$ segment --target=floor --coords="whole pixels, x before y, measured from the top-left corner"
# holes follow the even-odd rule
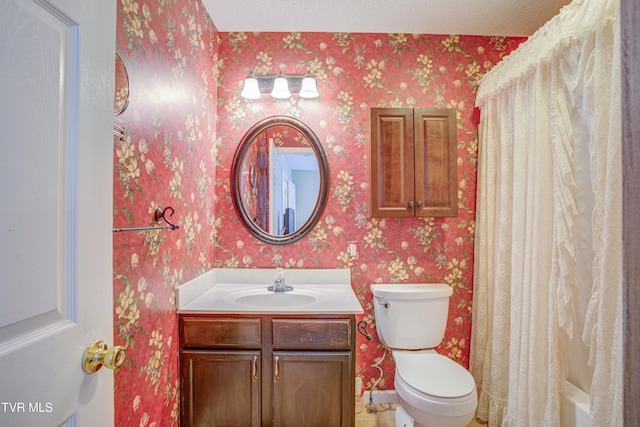
[[[395,407],[398,405],[392,404],[377,404],[376,407],[377,412],[369,413],[366,407],[360,412],[356,413],[355,422],[355,427],[394,427],[394,421]],[[475,420],[474,420],[466,427],[485,427],[487,425]]]

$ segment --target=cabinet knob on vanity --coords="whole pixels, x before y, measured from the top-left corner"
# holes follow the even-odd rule
[[[422,201],[418,201],[417,204],[418,207],[422,207],[423,206],[423,202]]]
[[[415,206],[415,202],[412,200],[410,201],[409,202],[409,207],[412,208]]]

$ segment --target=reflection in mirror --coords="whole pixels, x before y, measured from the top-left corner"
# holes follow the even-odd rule
[[[270,144],[270,177],[273,177],[269,191],[269,232],[278,235],[284,235],[292,233],[301,228],[312,214],[318,196],[319,186],[319,169],[317,161],[311,148],[296,148],[278,147]]]
[[[318,220],[326,200],[328,169],[324,153],[316,136],[304,123],[289,117],[277,116],[266,119],[252,127],[243,138],[236,152],[232,169],[232,190],[234,198],[234,206],[245,227],[258,238],[268,243],[281,244],[293,242],[308,233]]]
[[[273,126],[261,132],[254,140],[242,164],[244,187],[242,202],[251,220],[259,227],[269,234],[276,236],[282,236],[293,233],[304,225],[311,215],[317,201],[319,188],[319,164],[308,140],[298,131],[287,126]]]
[[[115,64],[115,86],[114,109],[114,115],[116,116],[122,114],[128,106],[129,98],[129,80],[127,70],[123,61],[119,54],[116,51]]]

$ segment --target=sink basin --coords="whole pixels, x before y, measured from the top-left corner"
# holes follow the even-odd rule
[[[327,297],[323,292],[306,289],[294,289],[293,291],[283,292],[274,292],[263,289],[258,289],[244,290],[230,293],[227,297],[227,301],[243,306],[260,308],[259,307],[269,308],[301,306],[314,303]]]
[[[286,307],[313,303],[317,299],[313,296],[300,294],[276,293],[270,294],[248,295],[240,297],[235,300],[236,304],[251,306],[255,307],[259,306],[270,307]]]

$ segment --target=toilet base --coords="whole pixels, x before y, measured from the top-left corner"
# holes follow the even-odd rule
[[[397,406],[395,413],[395,427],[417,427],[414,419],[410,417],[402,407],[403,406]]]
[[[473,413],[470,416],[456,417],[429,416],[430,420],[426,420],[426,424],[419,423],[410,415],[407,412],[401,405],[398,405],[395,412],[395,417],[394,419],[395,427],[465,427],[473,418]]]

